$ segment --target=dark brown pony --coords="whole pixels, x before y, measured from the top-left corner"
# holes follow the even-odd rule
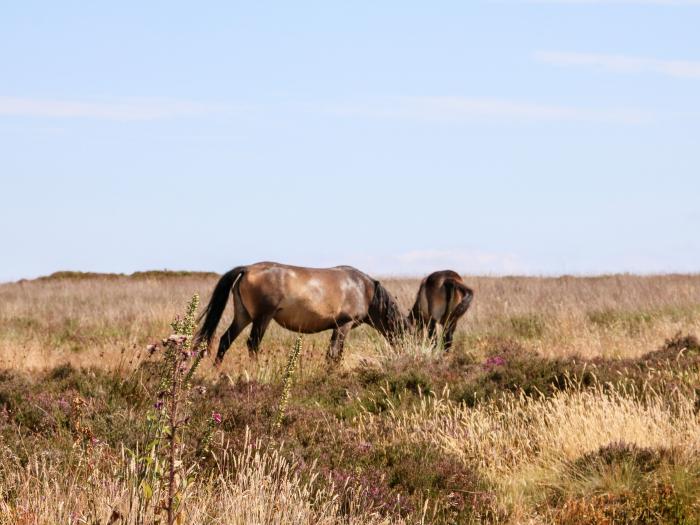
[[[429,337],[433,338],[437,324],[443,325],[443,338],[445,350],[449,350],[452,344],[455,329],[459,318],[465,314],[471,303],[473,296],[473,291],[465,285],[460,275],[452,270],[445,270],[432,273],[422,280],[417,295],[415,303],[409,314],[409,323],[421,330],[427,328]]]
[[[329,329],[333,330],[327,356],[329,360],[337,361],[341,359],[345,338],[351,329],[363,323],[373,326],[392,343],[395,337],[407,325],[395,301],[381,284],[353,267],[345,266],[323,269],[298,267],[269,262],[261,262],[250,265],[237,267],[222,276],[216,285],[208,305],[202,315],[204,321],[194,340],[210,343],[226,306],[229,294],[233,296],[234,320],[219,341],[216,363],[220,363],[231,344],[246,326],[252,322],[252,328],[247,343],[250,354],[255,356],[265,332],[273,319],[286,329],[303,333],[315,333]]]

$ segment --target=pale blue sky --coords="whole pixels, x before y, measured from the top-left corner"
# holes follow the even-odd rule
[[[2,7],[0,25],[0,282],[65,269],[126,272],[162,268],[224,271],[233,266],[264,259],[319,266],[349,263],[376,274],[418,274],[449,267],[469,273],[572,273],[700,271],[700,0],[474,0],[454,2],[38,2],[15,2]]]

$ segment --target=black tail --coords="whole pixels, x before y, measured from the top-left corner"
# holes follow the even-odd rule
[[[445,316],[445,324],[449,322],[456,323],[459,318],[467,311],[473,298],[473,290],[462,283],[452,279],[447,279],[445,282],[445,286],[447,290],[447,306]],[[453,304],[455,296],[457,290],[462,291],[463,297],[461,301],[455,305]]]
[[[245,271],[245,267],[241,266],[233,269],[223,275],[218,282],[215,287],[210,300],[207,306],[201,314],[200,319],[204,318],[204,322],[198,331],[194,339],[193,347],[201,342],[205,342],[208,346],[213,337],[219,322],[226,306],[230,292],[238,279]]]

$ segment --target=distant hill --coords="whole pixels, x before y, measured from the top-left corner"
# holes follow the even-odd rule
[[[136,280],[157,279],[165,279],[187,277],[216,278],[221,276],[214,272],[186,271],[172,270],[150,270],[135,272],[131,274],[72,271],[58,271],[46,276],[37,277],[36,281],[65,280],[108,279],[132,279]]]

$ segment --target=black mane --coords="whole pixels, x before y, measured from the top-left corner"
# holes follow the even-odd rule
[[[374,281],[375,287],[373,297],[370,303],[368,312],[370,324],[391,341],[405,328],[405,320],[401,313],[398,305],[391,295],[379,281]]]

